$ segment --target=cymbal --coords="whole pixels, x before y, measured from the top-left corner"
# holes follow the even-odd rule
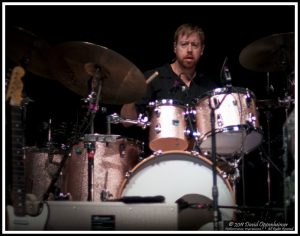
[[[131,62],[121,55],[112,50],[102,46],[87,42],[74,41],[76,42],[68,42],[57,45],[53,49],[50,58],[50,65],[52,73],[57,80],[72,91],[82,96],[87,96],[90,92],[90,80],[96,76],[100,76],[102,80],[101,98],[100,102],[107,104],[123,104],[133,102],[141,98],[146,92],[146,85],[145,78],[141,71]],[[96,73],[99,68],[100,75]]]
[[[277,109],[281,107],[280,103],[278,101],[270,99],[264,99],[260,100],[257,100],[256,102],[256,106],[261,109]]]
[[[11,27],[7,28],[6,37],[6,53],[9,58],[16,63],[20,64],[26,67],[25,69],[39,76],[47,78],[51,78],[50,73],[48,66],[47,60],[47,56],[46,54],[50,47],[50,46],[47,42],[31,32],[20,27]],[[26,61],[26,65],[22,64]]]
[[[294,47],[294,32],[288,32],[290,33],[275,34],[255,41],[242,50],[240,54],[239,59],[241,65],[250,70],[261,72],[270,72],[283,71],[290,70],[294,68],[294,54],[295,56]]]

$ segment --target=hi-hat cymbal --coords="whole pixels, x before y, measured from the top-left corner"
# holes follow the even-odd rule
[[[294,67],[294,32],[288,32],[290,33],[275,34],[255,41],[242,50],[240,54],[239,59],[241,65],[248,69],[260,72],[271,72],[292,70]]]
[[[90,79],[97,75],[97,70],[98,68],[102,82],[101,98],[100,102],[107,104],[123,104],[133,102],[141,98],[146,92],[146,85],[145,78],[141,71],[132,63],[124,57],[114,51],[102,46],[87,42],[68,42],[55,46],[53,49],[50,58],[50,65],[52,73],[57,80],[72,91],[82,96],[87,96],[90,92],[89,83]]]
[[[6,37],[6,53],[9,58],[16,63],[20,64],[25,67],[31,72],[39,76],[47,78],[51,78],[50,73],[48,66],[47,59],[47,53],[50,47],[50,46],[47,42],[31,32],[20,27],[11,27],[7,28]]]

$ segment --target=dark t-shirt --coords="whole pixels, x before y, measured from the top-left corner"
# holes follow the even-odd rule
[[[191,82],[188,88],[184,83],[173,71],[170,64],[166,64],[158,68],[145,72],[145,77],[148,78],[156,71],[160,74],[148,84],[146,94],[140,101],[136,102],[136,106],[139,113],[145,113],[150,102],[158,101],[164,99],[171,99],[184,105],[191,104],[193,100],[202,96],[207,92],[218,87],[214,82],[207,77],[202,74],[197,73],[195,77]]]

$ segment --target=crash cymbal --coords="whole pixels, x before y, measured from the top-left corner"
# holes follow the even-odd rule
[[[105,104],[123,104],[133,102],[141,98],[146,93],[146,85],[145,78],[141,71],[132,63],[124,57],[111,49],[88,42],[67,42],[56,46],[53,49],[50,58],[50,65],[52,73],[57,80],[72,91],[82,96],[86,96],[92,91],[90,91],[89,81],[97,76],[102,78],[101,102]],[[98,70],[100,74],[96,75]]]
[[[10,59],[16,63],[20,64],[26,68],[29,71],[39,76],[47,78],[51,78],[50,73],[48,66],[47,59],[47,52],[50,47],[48,43],[44,40],[40,38],[36,35],[25,29],[20,27],[11,27],[7,28],[6,35],[6,54]]]
[[[242,50],[240,54],[239,59],[241,65],[248,69],[255,71],[262,72],[271,72],[292,70],[294,67],[294,32],[288,32],[290,33],[275,34],[258,40],[252,43]]]

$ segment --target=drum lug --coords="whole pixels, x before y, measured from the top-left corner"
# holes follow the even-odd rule
[[[217,122],[218,126],[222,128],[224,124],[223,119],[221,114],[217,114]]]
[[[138,153],[138,157],[139,161],[142,161],[145,157],[145,152],[144,148],[145,144],[146,143],[142,142],[140,144],[139,142],[138,148],[139,146]]]
[[[256,120],[256,116],[252,113],[249,113],[248,116],[248,121],[251,125],[255,127]]]
[[[229,179],[229,176],[225,171],[221,171],[221,175],[223,178],[224,179]]]
[[[191,132],[191,130],[187,128],[184,130],[185,137],[186,135],[187,137],[190,136]]]
[[[157,106],[154,110],[155,114],[159,117],[161,113],[161,109],[158,107]]]
[[[160,133],[161,131],[161,125],[159,124],[158,123],[155,127],[155,131],[156,133]]]
[[[251,102],[252,98],[251,100],[251,95],[248,89],[246,89],[246,94],[245,98],[246,100],[247,108],[250,108]]]
[[[153,153],[154,158],[155,157],[158,157],[162,155],[162,151],[160,150],[156,151]]]
[[[192,156],[197,157],[199,156],[199,152],[197,151],[192,151],[190,152]]]
[[[198,141],[201,135],[202,134],[198,131],[194,131],[196,132],[193,132],[193,137],[196,138],[194,139]]]
[[[194,109],[188,109],[184,112],[184,116],[185,120],[190,120],[192,122],[196,122],[196,110]]]
[[[132,171],[127,171],[125,174],[125,178],[129,178],[132,174]]]
[[[126,154],[126,147],[125,143],[121,143],[119,146],[119,153],[121,158],[124,158]]]

